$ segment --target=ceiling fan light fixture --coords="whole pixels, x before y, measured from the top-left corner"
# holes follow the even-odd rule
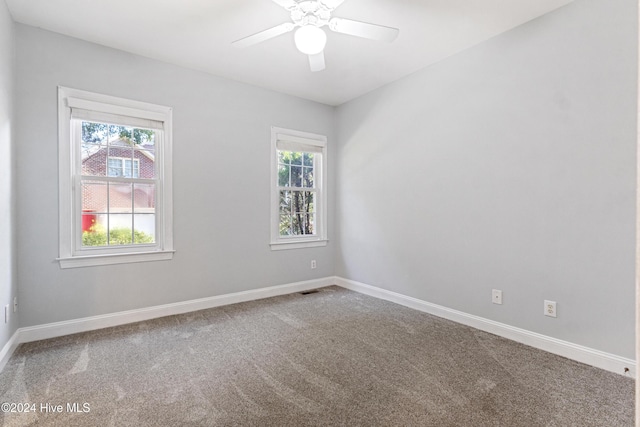
[[[313,25],[305,25],[297,29],[294,35],[295,44],[299,51],[308,55],[314,55],[322,52],[326,44],[327,37],[325,32],[321,29]]]

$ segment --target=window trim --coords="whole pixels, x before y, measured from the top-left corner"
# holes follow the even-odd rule
[[[58,260],[61,268],[69,268],[172,259],[174,251],[173,246],[172,173],[172,108],[168,107],[75,89],[58,86],[58,135],[59,169],[59,255]],[[151,245],[99,248],[78,248],[78,237],[81,212],[76,209],[81,204],[77,164],[80,160],[72,136],[71,106],[99,113],[125,116],[137,121],[162,123],[162,137],[156,149],[159,155],[160,162],[156,166],[160,186],[157,190],[156,205],[156,243]]]
[[[271,233],[270,246],[272,250],[285,250],[324,246],[328,243],[327,233],[327,137],[323,135],[271,126],[271,170],[270,177],[271,199]],[[321,157],[319,169],[315,170],[315,182],[321,185],[315,189],[318,206],[316,213],[316,235],[306,236],[282,237],[279,233],[279,205],[278,164],[277,145],[278,141],[285,141],[289,144],[309,145],[320,148]]]

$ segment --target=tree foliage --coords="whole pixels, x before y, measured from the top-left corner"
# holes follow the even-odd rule
[[[107,139],[107,137],[114,138],[118,137],[136,145],[143,145],[153,142],[155,133],[153,130],[136,128],[93,122],[82,122],[82,139],[83,143],[104,143]]]
[[[94,224],[88,231],[84,231],[82,235],[82,245],[91,247],[98,246],[128,245],[132,244],[132,234],[134,244],[154,243],[154,237],[141,231],[135,230],[133,231],[129,228],[115,228],[110,230],[108,242],[107,239],[107,234],[106,230],[102,225]]]

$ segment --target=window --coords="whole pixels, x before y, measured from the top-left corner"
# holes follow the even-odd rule
[[[271,201],[272,207],[271,246],[273,250],[323,246],[327,243],[326,225],[326,136],[273,127],[271,134],[272,150]]]
[[[114,177],[118,177],[139,178],[139,159],[129,159],[113,157],[108,157],[108,176]]]
[[[172,113],[170,108],[67,88],[59,87],[59,102],[60,266],[64,268],[146,261],[172,259],[171,117]]]

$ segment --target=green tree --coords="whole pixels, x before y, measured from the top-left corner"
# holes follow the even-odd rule
[[[133,144],[140,145],[149,143],[153,141],[155,133],[153,130],[136,128],[93,122],[86,122],[82,121],[82,139],[84,143],[100,143],[105,140],[108,136],[112,138],[118,137],[128,141]]]

